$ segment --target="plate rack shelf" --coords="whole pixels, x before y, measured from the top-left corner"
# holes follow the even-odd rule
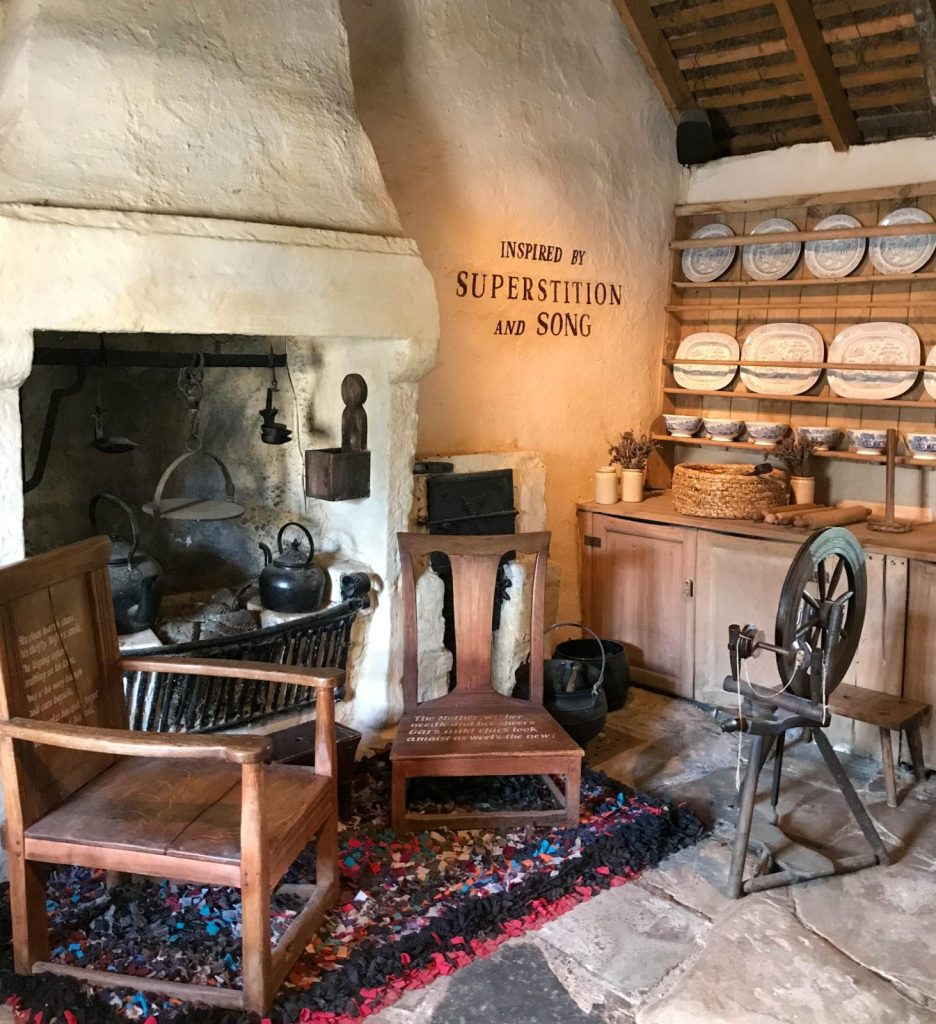
[[[816,279],[807,269],[802,255],[790,275],[778,281],[751,281],[743,271],[740,251],[724,277],[708,283],[688,282],[681,269],[685,249],[750,245],[752,228],[769,217],[783,217],[796,224],[798,231],[770,234],[770,243],[821,238],[905,236],[936,231],[920,225],[879,228],[881,218],[901,206],[919,206],[936,218],[936,181],[923,184],[871,190],[677,206],[671,246],[670,294],[665,308],[661,413],[754,420],[779,420],[795,427],[829,425],[844,429],[861,427],[936,432],[936,402],[923,387],[923,365],[936,342],[936,256],[916,274],[881,275],[866,254],[852,276],[836,279]],[[883,320],[910,324],[920,337],[923,347],[914,386],[896,399],[842,398],[831,393],[825,370],[842,366],[828,362],[791,364],[823,370],[816,385],[799,395],[759,394],[748,391],[738,372],[729,386],[719,392],[680,388],[673,375],[674,356],[682,338],[699,331],[724,332],[742,341],[755,328],[766,323],[797,322],[812,325],[822,336],[827,350],[836,334],[850,325]],[[750,443],[668,436],[661,417],[653,425],[653,435],[662,442],[664,479],[653,481],[667,485],[672,465],[685,457],[685,448],[720,449],[759,456],[770,449]],[[832,213],[849,213],[861,222],[861,228],[814,232],[815,224]],[[689,239],[698,228],[715,221],[730,225],[735,238]],[[883,457],[842,451],[817,452],[822,459],[881,464]],[[936,469],[936,462],[901,458],[901,466]],[[722,365],[758,365],[725,360]],[[706,364],[718,364],[720,360],[702,360]]]

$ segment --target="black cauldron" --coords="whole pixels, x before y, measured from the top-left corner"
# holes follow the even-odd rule
[[[624,644],[616,640],[604,639],[581,638],[561,641],[553,651],[555,658],[572,659],[600,668],[604,656],[606,664],[603,686],[607,700],[608,709],[613,711],[623,707],[626,701],[630,683],[630,670]]]
[[[544,705],[551,715],[578,744],[584,745],[600,733],[606,723],[608,704],[603,685],[606,675],[603,653],[597,663],[579,659],[554,657],[544,660]],[[529,664],[525,663],[517,668],[513,696],[520,699],[529,699]],[[601,641],[593,634],[593,643],[601,650]],[[561,623],[545,631],[557,628],[575,624]]]

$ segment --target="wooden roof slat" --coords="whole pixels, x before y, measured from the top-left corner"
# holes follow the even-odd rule
[[[752,83],[759,83],[783,77],[798,76],[799,72],[792,55],[787,53],[782,60],[769,63],[760,63],[722,72],[704,73],[697,70],[687,76],[687,81],[691,89],[696,93],[709,90],[717,90]]]
[[[614,0],[619,13],[650,75],[674,119],[682,111],[695,105],[692,94],[650,9],[643,0]]]
[[[696,25],[700,22],[735,14],[743,13],[763,7],[772,7],[772,0],[715,0],[715,2],[699,4],[691,7],[679,2],[672,4],[674,11],[657,14],[657,22],[663,30],[677,29],[685,25]]]
[[[923,79],[925,73],[921,64],[916,61],[908,63],[904,62],[881,68],[863,69],[859,71],[840,73],[840,82],[846,90],[863,87],[902,81],[919,81]]]
[[[882,18],[830,28],[823,31],[823,37],[828,44],[850,42],[856,39],[862,39],[880,35],[888,34],[915,27],[916,21],[913,14],[905,14],[896,16]]]
[[[859,49],[839,49],[831,51],[833,63],[837,68],[850,67],[858,65],[866,66],[890,60],[895,60],[906,57],[919,57],[920,49],[918,39],[903,39],[898,41],[872,45]]]
[[[928,102],[929,95],[924,81],[916,81],[901,88],[897,88],[849,94],[849,101],[854,112],[896,106]]]
[[[699,106],[707,110],[723,110],[727,108],[746,107],[755,104],[780,100],[787,101],[797,100],[810,95],[807,86],[800,80],[795,81],[709,95],[697,95]]]
[[[867,10],[876,9],[887,10],[890,14],[897,5],[891,0],[821,0],[815,4],[815,15],[821,23],[834,18],[852,16]]]
[[[715,51],[709,53],[684,56],[677,59],[677,63],[680,69],[701,68],[713,67],[725,64],[751,60],[757,58],[786,52],[790,49],[785,38],[762,43],[756,43],[731,49]]]
[[[768,106],[723,111],[723,116],[731,129],[752,125],[767,125],[780,122],[813,118],[818,116],[816,104],[810,99],[804,102],[772,104]]]
[[[805,142],[820,141],[826,138],[825,130],[822,124],[769,133],[745,133],[733,137],[731,143],[733,152],[739,154],[767,148],[778,148]]]
[[[835,149],[840,152],[861,141],[861,134],[827,47],[809,0],[776,0],[776,8],[791,48],[796,56],[804,80],[809,87],[823,124]]]
[[[732,40],[770,32],[778,32],[783,31],[774,13],[765,17],[732,21],[712,28],[695,31],[681,35],[670,35],[667,40],[671,51],[676,54],[700,51],[710,46]]]

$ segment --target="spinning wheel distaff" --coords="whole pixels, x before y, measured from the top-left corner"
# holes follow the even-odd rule
[[[841,682],[855,655],[864,621],[867,587],[863,552],[853,534],[837,526],[814,533],[798,550],[784,581],[776,618],[774,643],[769,643],[755,625],[729,626],[730,675],[724,679],[723,689],[738,696],[738,715],[717,712],[723,731],[750,733],[752,740],[743,784],[729,878],[729,894],[735,898],[744,894],[888,862],[888,853],[823,730],[830,724],[829,696]],[[743,878],[760,773],[770,753],[774,753],[771,798],[771,822],[776,825],[786,732],[791,729],[808,729],[871,849],[870,853],[833,860],[809,851],[809,868],[783,862],[767,844],[759,843],[761,857],[757,872],[750,879]],[[765,690],[742,678],[743,663],[764,649],[775,654],[781,686]]]

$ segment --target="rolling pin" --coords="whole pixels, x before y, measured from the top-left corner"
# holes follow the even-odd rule
[[[870,516],[870,510],[862,505],[844,508],[834,508],[809,512],[793,520],[793,526],[810,529],[818,529],[828,526],[835,526],[846,525],[865,521]]]
[[[780,524],[784,524],[803,513],[826,507],[815,503],[805,503],[794,505],[777,507],[766,512],[763,519],[767,523]]]

